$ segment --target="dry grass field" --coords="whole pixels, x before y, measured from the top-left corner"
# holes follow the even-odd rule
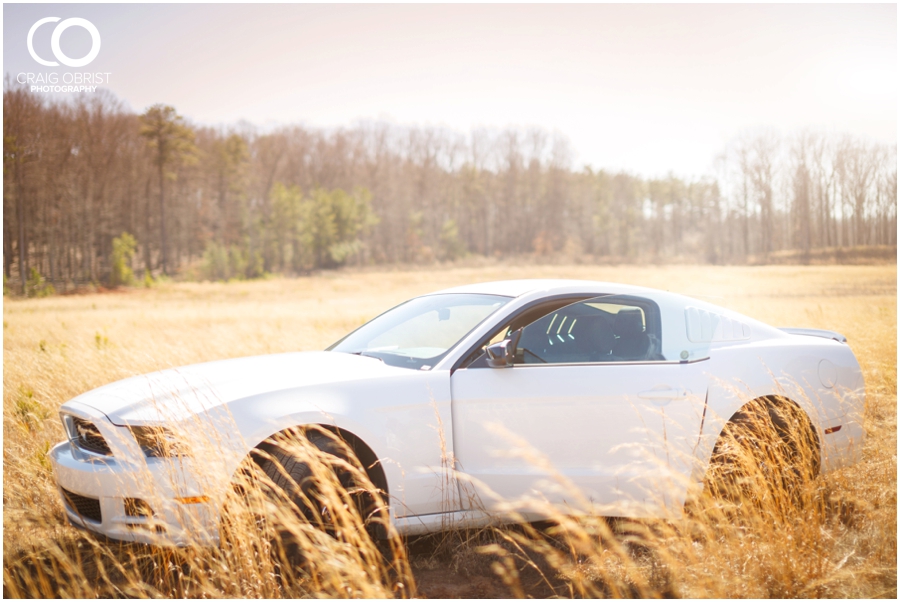
[[[504,265],[397,271],[340,271],[303,278],[227,283],[170,283],[154,288],[28,300],[3,300],[3,455],[4,595],[29,597],[166,596],[344,596],[507,597],[511,596],[896,597],[897,536],[897,396],[896,265],[873,266],[665,267],[540,266]],[[240,541],[223,550],[189,549],[170,551],[100,541],[67,525],[45,452],[64,437],[57,411],[60,404],[85,391],[122,378],[167,367],[238,356],[323,348],[376,314],[412,296],[453,285],[500,279],[538,277],[585,278],[657,287],[701,298],[775,325],[832,329],[846,334],[863,368],[867,393],[864,462],[809,483],[797,510],[750,509],[736,515],[706,509],[678,521],[615,523],[559,517],[556,523],[453,533],[408,541],[391,555],[393,567],[374,567],[378,554],[361,541],[348,548],[319,544],[322,555],[289,579],[284,566],[266,556],[265,546]],[[247,540],[258,536],[250,529],[243,532]]]

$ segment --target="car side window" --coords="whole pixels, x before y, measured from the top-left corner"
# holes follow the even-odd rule
[[[524,327],[516,351],[515,364],[528,364],[585,363],[627,361],[661,361],[665,359],[661,353],[661,329],[658,307],[650,300],[629,296],[603,296],[571,304],[550,312]]]

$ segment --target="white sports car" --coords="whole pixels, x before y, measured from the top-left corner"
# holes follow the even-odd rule
[[[771,327],[735,312],[669,292],[610,283],[564,280],[522,280],[462,286],[412,299],[371,320],[324,351],[281,354],[210,362],[126,379],[80,395],[62,406],[60,414],[69,438],[50,453],[66,513],[73,524],[121,540],[176,544],[217,542],[223,487],[252,452],[280,433],[311,424],[327,429],[347,443],[388,501],[390,521],[401,534],[425,533],[456,525],[475,525],[508,515],[516,500],[537,496],[556,507],[611,516],[669,516],[683,507],[693,485],[701,484],[722,429],[749,403],[788,404],[802,411],[816,447],[815,470],[828,471],[856,460],[862,448],[864,385],[860,367],[844,337],[831,331]],[[197,441],[179,441],[174,432],[187,433]],[[576,503],[572,491],[591,504]]]

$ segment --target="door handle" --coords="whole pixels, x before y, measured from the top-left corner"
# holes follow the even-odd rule
[[[638,398],[650,400],[661,405],[676,399],[685,398],[691,393],[683,388],[675,388],[664,386],[660,386],[649,390],[638,393]]]

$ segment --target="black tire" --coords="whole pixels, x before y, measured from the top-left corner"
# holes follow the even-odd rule
[[[266,441],[250,454],[235,475],[231,493],[223,506],[220,523],[220,546],[224,549],[237,549],[237,553],[265,555],[273,561],[275,574],[284,587],[293,588],[297,577],[315,570],[305,550],[315,549],[325,543],[319,536],[331,537],[346,544],[366,546],[362,538],[369,538],[387,566],[393,566],[398,539],[388,539],[384,525],[388,519],[388,508],[383,491],[375,488],[354,452],[334,435],[311,428],[302,431],[282,432]],[[310,452],[321,457],[322,466],[309,464]],[[338,501],[344,507],[333,512],[329,504]],[[322,472],[331,469],[336,481]],[[303,450],[307,441],[315,450]],[[307,531],[307,524],[314,528],[313,532]],[[320,496],[320,486],[326,494]]]
[[[298,538],[298,526],[308,523],[324,534],[346,542],[359,542],[360,525],[364,525],[364,531],[390,563],[394,555],[387,535],[388,508],[383,491],[374,486],[354,452],[334,435],[311,428],[306,430],[280,433],[266,441],[250,454],[235,475],[231,494],[223,506],[220,532],[223,546],[230,547],[249,529],[262,535],[261,544],[292,564],[304,565],[303,547],[310,545],[303,535],[304,546]],[[307,442],[317,449],[324,466],[313,469],[308,462],[310,452],[301,448]],[[322,473],[322,468],[332,470],[336,481]],[[328,505],[337,503],[343,506],[339,509]]]
[[[334,514],[337,509],[330,506],[339,502],[334,497],[321,494],[312,469],[304,459],[296,457],[290,446],[273,442],[268,442],[260,447],[265,453],[260,455],[257,462],[275,487],[279,488],[291,503],[292,507],[307,521],[334,535],[336,528]],[[352,462],[333,438],[320,432],[310,431],[305,434],[306,439],[321,452],[336,459]],[[356,483],[351,472],[332,464],[341,488],[349,493],[352,502],[356,504],[358,511],[363,511],[366,505],[364,501],[366,495]],[[353,462],[357,467],[359,462]]]
[[[749,403],[733,416],[722,432],[713,451],[705,483],[707,492],[717,498],[737,503],[748,501],[760,503],[766,500],[779,500],[798,501],[807,485],[814,481],[819,471],[819,447],[815,432],[807,415],[796,405],[786,400],[757,399]]]

